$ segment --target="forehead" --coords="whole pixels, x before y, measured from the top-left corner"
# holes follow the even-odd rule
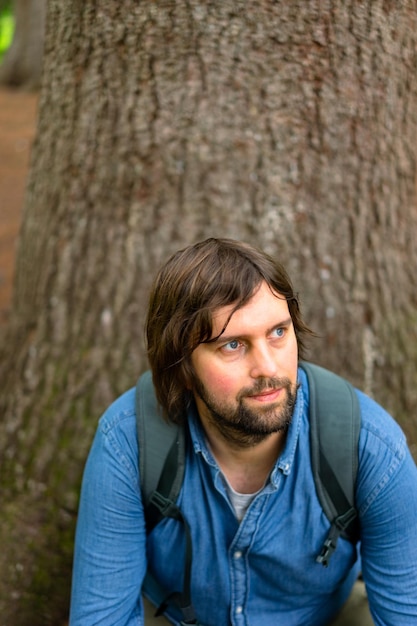
[[[288,321],[290,314],[287,301],[284,296],[272,290],[264,281],[246,304],[236,310],[234,305],[230,305],[220,308],[214,312],[212,320],[212,339],[222,334],[239,336],[259,332],[266,328],[268,329],[275,325]]]

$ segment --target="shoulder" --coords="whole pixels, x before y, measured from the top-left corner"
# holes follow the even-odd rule
[[[383,492],[398,474],[405,460],[409,454],[405,435],[399,425],[388,412],[375,401],[362,392],[357,391],[361,412],[361,430],[359,442],[359,468],[357,488],[358,505],[362,510],[366,509],[379,494]]]
[[[111,432],[116,430],[134,426],[136,421],[135,400],[135,388],[131,388],[116,399],[106,410],[101,417],[99,423],[99,430],[106,435]]]
[[[361,412],[361,431],[360,452],[372,445],[376,445],[378,449],[385,448],[390,451],[395,455],[404,456],[406,449],[406,438],[400,426],[386,410],[374,400],[362,392],[356,390]]]
[[[93,447],[98,450],[102,450],[101,456],[109,459],[111,458],[120,465],[124,466],[136,479],[138,472],[138,443],[136,422],[135,399],[135,388],[132,388],[123,394],[112,403],[106,410],[100,418]]]
[[[394,452],[403,451],[406,447],[405,437],[399,425],[383,407],[370,397],[358,389],[355,389],[359,404],[361,419],[361,430],[359,450],[360,452],[366,448],[372,441],[386,447]],[[326,394],[330,391],[334,392],[334,383],[332,377],[335,376],[335,380],[341,377],[326,369],[320,367],[314,366],[317,371],[325,375],[320,377],[322,381],[319,388]],[[310,394],[309,381],[303,368],[307,365],[305,362],[299,370],[298,378],[303,396],[306,402],[306,406],[310,407]],[[334,397],[332,402],[335,403]]]

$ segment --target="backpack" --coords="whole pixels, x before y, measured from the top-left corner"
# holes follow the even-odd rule
[[[330,522],[330,530],[316,561],[326,567],[337,545],[338,538],[342,536],[355,544],[359,537],[358,518],[355,506],[355,485],[358,466],[358,444],[361,421],[358,399],[353,387],[348,381],[325,369],[311,363],[301,362],[300,366],[307,374],[310,398],[310,444],[313,476],[318,497],[323,510]],[[171,600],[181,609],[183,617],[181,624],[198,624],[192,605],[190,592],[192,553],[191,536],[187,522],[176,503],[183,479],[185,463],[185,427],[165,421],[155,396],[151,372],[147,371],[139,379],[136,389],[136,413],[139,448],[139,466],[147,532],[149,534],[162,518],[171,517],[183,522],[186,536],[183,591],[170,594],[158,609],[156,615],[162,614]]]

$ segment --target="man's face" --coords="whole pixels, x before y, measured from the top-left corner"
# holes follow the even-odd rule
[[[263,282],[259,289],[245,306],[236,311],[227,322],[234,305],[221,308],[213,315],[213,337],[217,337],[227,323],[224,332],[212,343],[202,343],[192,352],[191,360],[194,371],[194,378],[191,385],[202,422],[206,430],[215,429],[232,444],[240,446],[254,445],[273,433],[286,430],[291,419],[296,396],[298,354],[296,336],[286,300],[278,294],[273,294],[267,284]]]

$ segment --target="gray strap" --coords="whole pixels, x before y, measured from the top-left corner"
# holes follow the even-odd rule
[[[329,475],[325,468],[330,468],[347,501],[351,507],[355,507],[355,485],[358,466],[358,445],[360,429],[360,412],[358,400],[354,389],[349,382],[333,373],[316,365],[304,362],[300,365],[305,371],[308,378],[310,394],[310,419],[312,466],[318,495],[323,508],[330,521],[345,512],[338,509],[329,493],[333,491],[325,483]]]
[[[166,459],[176,440],[178,444],[179,469],[183,472],[184,458],[184,445],[182,433],[183,429],[174,424],[170,423],[164,419],[161,408],[157,402],[153,387],[151,372],[147,371],[138,380],[136,391],[136,412],[139,446],[139,465],[142,491],[147,505],[151,496],[157,489]],[[182,482],[182,472],[173,482],[170,496],[175,500]]]

